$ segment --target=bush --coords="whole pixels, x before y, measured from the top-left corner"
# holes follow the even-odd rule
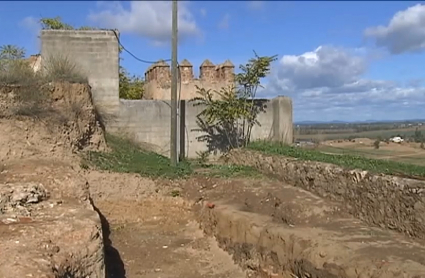
[[[45,104],[49,102],[49,97],[50,89],[49,82],[87,83],[87,79],[73,62],[63,55],[52,56],[44,61],[44,68],[39,72],[35,73],[27,61],[23,59],[25,51],[15,46],[8,45],[0,48],[0,92],[5,100],[6,105],[1,108],[2,116],[12,115],[33,116],[37,117],[44,113],[52,111]]]
[[[87,83],[88,81],[87,76],[84,75],[79,67],[66,56],[61,54],[48,57],[44,62],[44,68],[43,68],[46,81],[53,82],[51,81],[59,82],[82,83]]]
[[[379,149],[380,145],[380,140],[378,139],[376,140],[375,140],[373,144],[375,149]]]
[[[32,84],[37,81],[36,75],[32,69],[23,61],[20,60],[16,61],[11,61],[3,62],[3,67],[0,73],[0,82],[2,86],[13,85],[28,85]]]

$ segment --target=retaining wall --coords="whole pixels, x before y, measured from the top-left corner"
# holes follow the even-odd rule
[[[330,164],[308,161],[302,161],[297,159],[274,155],[267,155],[259,152],[246,150],[236,150],[231,152],[229,158],[230,162],[252,166],[266,173],[274,175],[286,183],[302,188],[322,197],[342,203],[349,213],[369,224],[397,231],[413,237],[425,238],[425,181],[402,178],[394,176],[375,174],[360,170],[349,170]]]

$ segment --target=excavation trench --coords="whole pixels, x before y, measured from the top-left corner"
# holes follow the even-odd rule
[[[94,192],[95,204],[103,216],[107,277],[269,277],[360,278],[425,277],[425,246],[422,241],[409,239],[397,233],[370,227],[340,210],[340,204],[328,202],[306,191],[269,180],[236,180],[193,179],[179,182],[163,182],[156,184],[150,181],[149,190],[144,186],[129,188],[127,196],[137,196],[132,200],[126,200],[119,192],[124,192],[123,187],[106,193]],[[180,192],[180,197],[170,197],[171,192]],[[135,194],[142,188],[144,194]]]

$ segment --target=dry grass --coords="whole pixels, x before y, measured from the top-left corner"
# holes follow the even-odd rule
[[[340,166],[347,169],[360,169],[369,171],[375,173],[382,173],[392,175],[415,177],[425,177],[425,167],[421,165],[404,163],[387,159],[379,159],[366,157],[365,155],[345,154],[338,153],[338,155],[320,151],[321,150],[311,150],[279,144],[279,143],[263,141],[258,141],[250,144],[248,148],[268,154],[275,155],[281,155],[289,157],[293,157],[301,160],[323,162]]]
[[[355,143],[347,144],[321,145],[319,146],[318,150],[324,153],[331,154],[344,155],[348,155],[361,156],[373,159],[393,161],[417,165],[425,166],[425,150],[415,147],[410,144],[403,144],[403,145],[392,143],[388,144],[381,142],[379,149],[375,149],[371,146],[358,144]]]
[[[38,118],[48,115],[50,116],[52,112],[48,105],[50,98],[51,82],[87,83],[87,78],[82,72],[79,67],[64,55],[50,56],[44,62],[44,67],[42,71],[35,73],[26,61],[18,60],[3,62],[2,65],[6,65],[1,68],[0,73],[0,100],[1,116],[17,115]]]
[[[379,137],[388,138],[399,134],[405,137],[413,135],[417,127],[409,127],[407,128],[400,128],[388,130],[377,130],[353,133],[341,133],[325,134],[321,133],[315,134],[295,134],[294,136],[296,140],[316,140],[320,141],[329,140],[345,139],[352,138],[371,138],[375,139]],[[425,126],[424,126],[417,129],[421,131],[425,131]]]
[[[81,83],[88,83],[87,77],[83,74],[81,69],[73,62],[66,56],[61,54],[56,55],[48,57],[45,62],[44,69],[46,79],[51,82],[60,82]]]

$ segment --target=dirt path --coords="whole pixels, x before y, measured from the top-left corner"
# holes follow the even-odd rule
[[[109,232],[104,237],[112,243],[107,248],[107,277],[129,278],[148,277],[186,277],[190,278],[201,277],[214,278],[229,277],[277,277],[281,278],[302,277],[341,278],[375,277],[379,278],[414,277],[425,272],[425,250],[422,242],[411,240],[397,233],[369,227],[341,210],[340,204],[327,201],[301,189],[268,179],[221,179],[201,177],[178,181],[158,181],[154,183],[136,176],[94,173],[88,179],[92,187],[95,204],[109,222]],[[218,247],[216,241],[203,235],[195,221],[200,221],[203,230],[216,237],[221,248],[231,253],[232,257]],[[250,271],[245,273],[234,264],[233,260]],[[210,209],[204,206],[207,201],[216,206]],[[178,192],[181,197],[171,198],[171,192]]]
[[[204,237],[192,214],[182,202],[164,199],[160,200],[151,199],[143,202],[97,202],[97,208],[102,211],[109,223],[109,233],[108,237],[111,243],[106,249],[107,261],[107,266],[106,270],[108,278],[122,278],[126,277],[133,278],[143,277],[150,278],[162,278],[175,277],[196,278],[200,277],[211,278],[240,278],[245,277],[244,273],[234,264],[230,256],[218,247],[214,239]]]

